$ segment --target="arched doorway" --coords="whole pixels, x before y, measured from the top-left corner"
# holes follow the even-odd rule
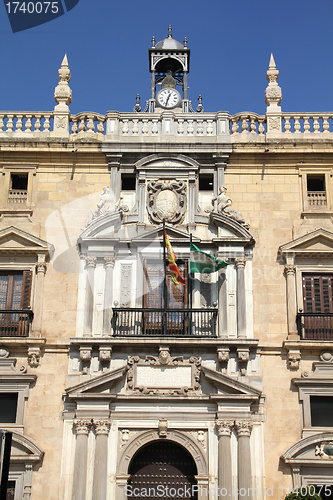
[[[144,498],[151,500],[163,499],[164,500],[197,500],[197,494],[191,487],[196,484],[197,467],[191,455],[185,448],[174,442],[166,440],[158,440],[147,444],[141,448],[134,456],[130,464],[128,472],[131,476],[128,483],[128,500],[140,500]]]

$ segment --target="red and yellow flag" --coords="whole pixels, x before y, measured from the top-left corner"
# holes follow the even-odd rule
[[[176,263],[176,258],[172,247],[166,232],[166,229],[165,231],[165,241],[167,253],[167,257],[169,264],[169,268],[173,282],[177,285],[181,284],[185,286],[185,282]]]

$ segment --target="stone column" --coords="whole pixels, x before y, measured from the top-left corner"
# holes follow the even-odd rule
[[[296,316],[297,312],[296,301],[296,287],[295,278],[296,268],[293,264],[289,264],[285,266],[285,270],[287,281],[287,308],[288,330],[288,335],[291,336],[298,335],[296,323]]]
[[[76,441],[74,465],[73,483],[72,496],[72,500],[85,500],[86,496],[87,461],[88,435],[91,428],[91,420],[87,419],[75,419],[73,423],[74,425],[74,430],[76,434]]]
[[[93,423],[96,435],[95,455],[94,464],[93,491],[92,496],[92,500],[106,500],[107,472],[107,460],[108,442],[108,438],[111,422],[107,419],[94,420]]]
[[[246,337],[246,305],[245,282],[245,269],[246,259],[243,257],[237,258],[235,260],[237,271],[237,337]]]
[[[218,336],[226,338],[228,336],[227,325],[228,306],[227,301],[227,291],[226,272],[223,270],[219,271],[218,292]]]
[[[113,295],[113,271],[115,263],[115,256],[108,256],[104,258],[105,274],[104,299],[103,324],[103,334],[109,336],[111,333],[112,305]]]
[[[197,207],[196,200],[196,180],[195,175],[196,174],[192,173],[189,176],[189,191],[188,189],[189,202],[188,223],[190,228],[194,230],[195,226],[195,215]]]
[[[232,477],[231,444],[231,432],[234,426],[234,420],[216,420],[216,427],[218,431],[218,487],[220,491],[220,496],[226,497],[230,498],[232,494]]]
[[[34,334],[40,334],[42,325],[42,313],[43,297],[44,281],[46,270],[45,255],[38,255],[38,262],[36,268],[37,273],[34,303],[34,306],[33,313],[34,311],[33,329]]]
[[[87,271],[86,278],[86,287],[85,310],[85,328],[84,335],[92,335],[93,314],[94,310],[94,275],[96,264],[97,258],[88,256],[85,258],[86,262],[86,267]]]
[[[250,446],[250,437],[253,425],[251,421],[243,420],[234,422],[237,433],[238,441],[238,482],[239,500],[253,500],[252,489],[251,455]]]
[[[138,223],[140,224],[144,224],[145,216],[145,210],[146,206],[145,197],[145,187],[146,181],[145,177],[140,176],[138,180],[138,191],[137,195],[138,211]]]

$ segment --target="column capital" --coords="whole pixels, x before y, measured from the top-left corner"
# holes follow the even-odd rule
[[[108,435],[111,425],[111,421],[108,419],[93,419],[93,427],[95,431],[96,435]]]
[[[296,266],[292,264],[288,264],[284,267],[286,275],[295,275],[296,270]]]
[[[252,421],[246,420],[238,420],[236,421],[235,422],[235,428],[237,432],[237,436],[240,437],[244,436],[249,437],[250,437],[253,426],[253,425]]]
[[[115,256],[107,256],[105,257],[104,258],[104,265],[105,267],[109,267],[114,268],[115,263],[116,259]]]
[[[41,273],[45,275],[47,266],[45,262],[39,262],[36,264],[36,268],[37,274]]]
[[[235,260],[236,267],[237,269],[240,268],[245,268],[246,262],[246,258],[244,257],[237,257]]]
[[[91,267],[94,268],[96,267],[97,258],[92,256],[85,256],[85,259],[87,268]]]
[[[230,436],[231,434],[232,429],[233,429],[235,424],[234,420],[227,420],[229,419],[223,420],[218,419],[215,423],[216,427],[217,428],[219,437],[224,435],[226,436]]]
[[[82,434],[84,435],[88,435],[90,430],[92,426],[91,419],[74,419],[73,422],[74,432],[75,430],[76,435]]]

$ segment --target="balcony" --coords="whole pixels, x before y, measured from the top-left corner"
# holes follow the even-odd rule
[[[33,312],[30,310],[1,310],[0,315],[0,336],[5,337],[28,337],[31,323],[33,318]]]
[[[113,335],[119,337],[137,337],[142,336],[149,337],[156,336],[169,337],[212,338],[217,337],[216,325],[217,321],[217,309],[175,309],[129,308],[114,308],[112,321],[113,331]]]
[[[298,331],[299,335],[302,340],[333,340],[333,313],[298,313],[296,318]]]

